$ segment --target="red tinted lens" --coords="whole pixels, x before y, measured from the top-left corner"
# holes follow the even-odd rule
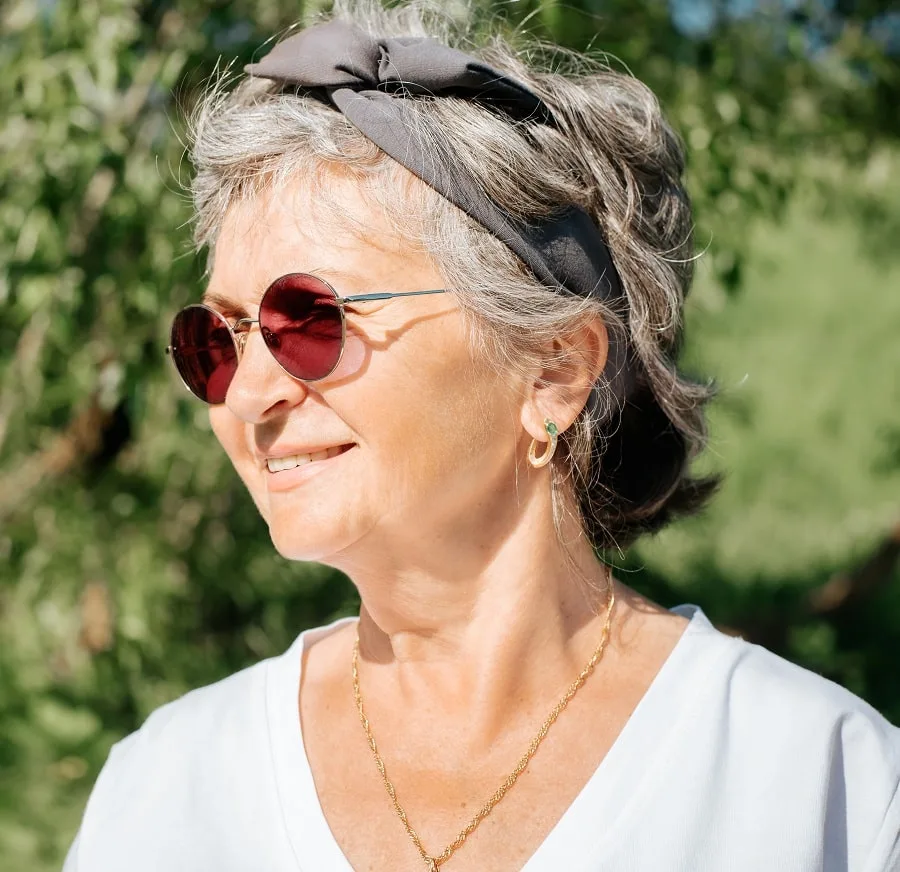
[[[340,360],[343,342],[343,315],[334,293],[326,283],[313,276],[298,274],[289,274],[275,281],[266,292],[260,306],[259,320],[264,339],[274,357],[289,374],[297,378],[311,381],[323,378],[332,372]]]
[[[172,357],[181,377],[192,392],[199,398],[210,404],[223,404],[229,386],[237,368],[236,348],[227,323],[219,314],[203,306],[195,305],[183,309],[174,319],[171,335]]]

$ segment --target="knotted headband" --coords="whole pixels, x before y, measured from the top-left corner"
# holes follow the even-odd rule
[[[352,24],[335,20],[303,30],[275,46],[260,62],[246,66],[247,73],[288,86],[316,92],[336,107],[368,139],[491,232],[523,260],[540,281],[556,289],[561,286],[574,293],[612,301],[622,292],[608,248],[587,212],[572,205],[548,220],[526,224],[514,219],[487,196],[467,173],[448,164],[437,150],[424,148],[416,135],[416,121],[405,96],[452,96],[470,100],[521,121],[555,126],[555,120],[548,106],[528,88],[475,58],[427,37],[374,38]]]

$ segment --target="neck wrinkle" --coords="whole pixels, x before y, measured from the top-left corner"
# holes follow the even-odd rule
[[[556,536],[535,536],[533,529],[548,529],[546,520],[526,512],[511,534],[493,550],[459,556],[458,565],[475,570],[464,574],[451,561],[433,560],[422,566],[406,565],[402,570],[356,580],[362,597],[359,631],[363,696],[394,700],[398,706],[430,706],[438,715],[458,718],[464,712],[475,734],[494,736],[508,719],[511,708],[530,713],[554,704],[582,669],[599,643],[605,615],[607,573],[584,538],[567,532],[564,541],[574,542],[567,561]],[[590,584],[572,574],[572,562]]]

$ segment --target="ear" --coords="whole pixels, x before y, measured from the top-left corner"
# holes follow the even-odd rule
[[[600,377],[606,364],[609,348],[608,331],[598,315],[570,333],[556,338],[545,350],[544,363],[530,386],[522,410],[522,426],[537,441],[547,441],[544,418],[552,419],[561,433],[570,427],[587,402],[591,390]]]

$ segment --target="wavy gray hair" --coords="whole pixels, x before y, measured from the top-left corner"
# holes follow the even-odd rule
[[[314,185],[327,185],[327,175],[337,167],[354,176],[406,238],[416,239],[435,262],[468,319],[472,341],[508,370],[563,362],[545,359],[554,339],[599,316],[626,344],[635,382],[625,404],[618,403],[608,383],[598,382],[586,407],[562,437],[552,468],[557,530],[564,512],[574,510],[595,549],[625,548],[641,533],[657,530],[674,515],[694,512],[711,496],[716,480],[690,477],[689,462],[705,443],[704,404],[712,397],[712,386],[688,381],[675,368],[682,332],[682,308],[693,274],[691,207],[681,180],[685,160],[679,140],[663,118],[656,97],[642,82],[579,55],[565,55],[567,68],[551,70],[536,44],[516,51],[500,36],[480,40],[429,6],[413,3],[386,10],[373,0],[338,0],[330,17],[351,21],[375,36],[430,36],[475,55],[526,84],[552,108],[559,125],[522,125],[471,102],[455,98],[411,99],[422,148],[437,151],[476,181],[501,208],[524,220],[546,217],[573,203],[586,210],[605,234],[625,293],[617,306],[554,291],[536,280],[503,243],[404,169],[363,136],[337,110],[316,99],[288,92],[268,80],[220,76],[198,104],[190,128],[196,244],[214,253],[217,235],[230,204],[303,174]],[[319,202],[329,202],[324,187]]]

